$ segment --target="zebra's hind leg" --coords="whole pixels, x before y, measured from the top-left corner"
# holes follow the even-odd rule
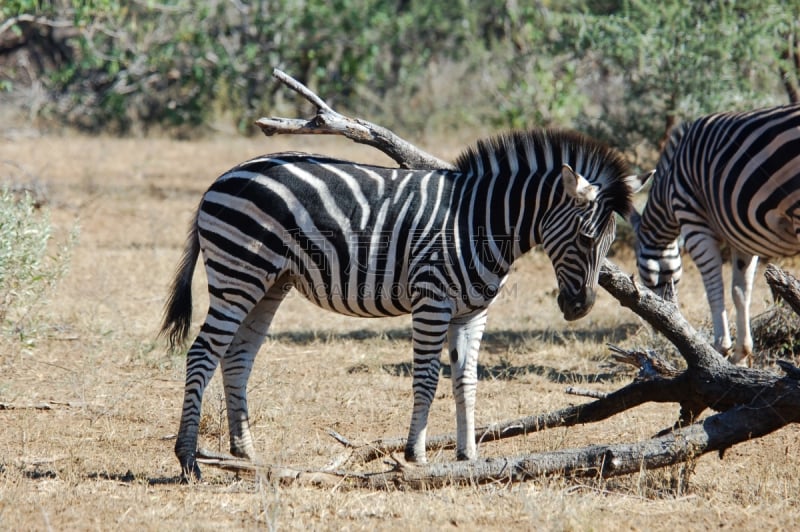
[[[181,482],[187,482],[192,479],[200,481],[200,468],[197,464],[197,439],[200,426],[200,416],[203,403],[203,394],[219,363],[220,356],[215,350],[216,342],[222,342],[225,347],[234,334],[222,335],[210,325],[211,315],[210,313],[186,356],[186,383],[183,394],[183,407],[181,411],[181,421],[177,439],[175,443],[175,453],[181,465]]]
[[[192,478],[199,480],[202,474],[196,461],[199,425],[201,416],[203,394],[214,372],[252,309],[263,298],[264,292],[248,294],[247,298],[240,297],[241,291],[235,288],[226,292],[227,283],[209,275],[209,308],[208,313],[199,333],[187,355],[184,398],[179,430],[175,446],[175,452],[181,466],[182,480],[187,481]]]
[[[437,388],[441,363],[440,359],[442,350],[446,341],[451,312],[427,305],[421,305],[412,311],[412,335],[414,356],[413,361],[413,408],[408,437],[404,453],[405,459],[411,462],[426,463],[426,439],[429,410]]]
[[[230,452],[235,456],[251,460],[255,459],[255,451],[250,430],[246,388],[255,356],[263,342],[273,318],[289,287],[281,280],[274,284],[259,303],[251,310],[239,328],[221,363],[230,437]]]
[[[736,338],[734,351],[729,360],[733,364],[748,367],[752,366],[752,357],[753,341],[750,326],[750,307],[752,295],[752,290],[759,257],[734,250],[732,257],[733,268],[732,283],[732,297],[736,311]]]
[[[452,384],[456,405],[457,445],[455,457],[459,460],[473,460],[477,458],[474,415],[478,375],[477,370],[478,353],[481,339],[486,324],[487,314],[485,309],[476,314],[463,318],[454,319],[448,331],[449,351],[452,373]]]

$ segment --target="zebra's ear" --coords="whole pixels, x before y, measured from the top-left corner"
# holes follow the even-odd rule
[[[574,171],[568,164],[562,164],[562,178],[566,192],[571,197],[580,203],[587,203],[595,200],[598,194],[598,187],[592,184],[582,176]]]
[[[656,170],[651,170],[651,171],[638,175],[630,175],[625,177],[624,180],[626,184],[632,192],[632,193],[636,193],[640,191],[652,177],[655,174]]]

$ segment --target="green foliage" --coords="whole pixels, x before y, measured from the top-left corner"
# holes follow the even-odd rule
[[[635,0],[507,2],[488,0],[427,1],[423,0],[254,0],[250,2],[170,0],[158,2],[126,2],[111,0],[48,2],[13,0],[0,4],[0,17],[30,16],[5,30],[29,37],[31,45],[52,50],[43,78],[53,100],[44,110],[49,116],[91,131],[126,132],[159,126],[184,135],[220,116],[232,118],[241,131],[252,132],[252,120],[260,116],[291,111],[307,115],[310,104],[273,83],[272,68],[281,68],[342,110],[368,117],[391,128],[425,130],[435,121],[454,126],[529,127],[533,125],[577,127],[626,149],[642,144],[657,145],[673,122],[708,112],[773,104],[783,101],[779,70],[800,78],[787,48],[788,37],[799,34],[800,2],[779,0]],[[0,90],[13,82],[0,75]],[[67,23],[74,31],[50,31]]]
[[[580,55],[591,60],[596,69],[610,74],[604,81],[612,84],[615,76],[620,82],[613,88],[619,97],[605,92],[604,110],[594,124],[594,133],[605,137],[618,146],[632,146],[642,142],[659,143],[675,122],[715,111],[757,107],[779,103],[778,65],[791,24],[800,14],[797,4],[790,8],[785,1],[713,0],[706,2],[694,2],[690,0],[622,0],[618,8],[609,10],[607,5],[599,12],[588,11],[583,17],[571,17],[568,35]]]
[[[92,2],[73,2],[75,27],[91,29],[74,37],[74,60],[55,71],[50,78],[53,89],[64,96],[59,106],[67,109],[67,121],[88,130],[126,132],[137,126],[146,128],[155,124],[177,129],[199,125],[209,118],[214,95],[214,85],[219,73],[212,51],[212,28],[209,23],[215,19],[202,7],[196,10],[190,2],[180,2],[158,8],[151,8],[144,4],[108,0]]]
[[[24,336],[30,333],[27,329],[35,309],[55,283],[65,272],[68,265],[68,256],[71,244],[57,251],[55,255],[48,255],[48,248],[51,237],[51,225],[47,212],[39,209],[28,194],[18,197],[5,189],[0,189],[0,331]]]

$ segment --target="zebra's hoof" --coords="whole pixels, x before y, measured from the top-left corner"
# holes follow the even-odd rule
[[[456,460],[459,461],[469,461],[474,460],[478,457],[476,456],[471,456],[465,452],[457,452],[456,455]]]
[[[422,454],[421,456],[414,452],[414,450],[410,448],[406,448],[404,451],[404,458],[407,462],[412,463],[423,464],[427,463],[427,459],[425,454]]]
[[[752,360],[753,358],[751,353],[733,352],[727,356],[727,360],[732,364],[739,367],[752,368]]]
[[[181,484],[188,484],[194,482],[198,482],[202,479],[201,472],[196,459],[196,454],[191,454],[193,455],[179,457],[179,461],[181,466],[181,478],[180,480]]]

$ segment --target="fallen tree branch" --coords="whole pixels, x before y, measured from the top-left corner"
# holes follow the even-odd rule
[[[480,484],[492,482],[510,483],[550,475],[560,475],[572,478],[608,478],[671,465],[694,459],[710,452],[722,453],[735,444],[765,435],[784,426],[786,421],[776,412],[765,409],[752,409],[746,406],[737,406],[729,411],[709,417],[701,423],[696,423],[655,438],[634,443],[593,446],[509,457],[479,459],[474,461],[448,462],[425,464],[409,464],[396,459],[389,471],[374,473],[356,473],[337,471],[312,471],[272,465],[261,465],[235,458],[204,457],[202,450],[198,455],[198,462],[238,473],[261,474],[271,480],[283,483],[375,489],[427,489],[460,484]]]
[[[476,428],[476,443],[480,444],[523,435],[531,434],[548,428],[565,427],[600,421],[631,408],[647,402],[679,402],[687,391],[687,384],[681,379],[654,378],[650,380],[634,382],[591,403],[570,406],[556,411],[483,426]],[[385,457],[394,453],[401,453],[405,447],[406,437],[376,440],[364,445],[356,447],[333,460],[330,464],[362,463]],[[439,450],[456,448],[456,433],[429,436],[427,443],[428,450]]]
[[[8,403],[2,402],[4,403],[0,403],[0,410],[52,410],[53,408],[51,404],[45,402],[32,404],[26,404]]]
[[[608,395],[608,393],[595,390],[587,389],[570,386],[565,389],[565,393],[570,395],[574,395],[596,399],[605,399]]]
[[[707,342],[700,337],[671,303],[665,302],[645,287],[637,285],[631,278],[610,261],[605,260],[598,283],[621,303],[643,318],[675,345],[687,363],[688,369],[685,374],[690,386],[688,397],[696,404],[721,412],[737,405],[749,404],[756,407],[770,405],[786,410],[786,419],[795,420],[797,414],[790,414],[791,410],[800,408],[799,398],[785,396],[778,383],[781,377],[767,370],[743,368],[731,365]]]

